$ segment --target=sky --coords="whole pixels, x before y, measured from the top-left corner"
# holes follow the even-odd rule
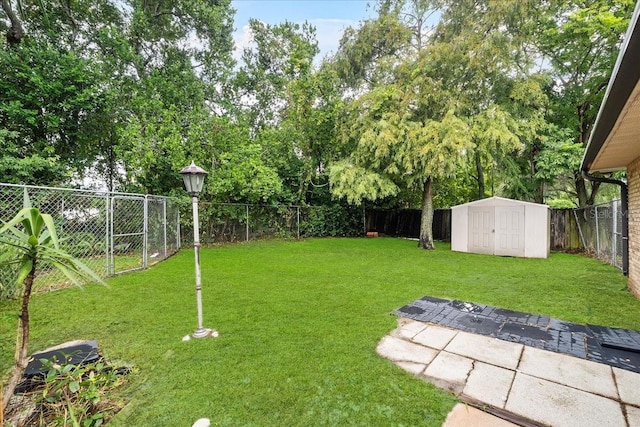
[[[319,59],[328,54],[336,52],[344,29],[350,26],[357,26],[358,22],[374,16],[373,8],[368,6],[373,0],[232,0],[232,7],[236,10],[234,40],[236,47],[236,52],[234,56],[238,59],[242,53],[242,49],[250,43],[251,37],[247,30],[249,19],[254,18],[269,24],[277,24],[286,21],[300,23],[307,21],[316,27],[317,38],[320,50]]]

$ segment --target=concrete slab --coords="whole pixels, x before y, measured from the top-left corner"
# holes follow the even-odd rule
[[[522,373],[586,391],[606,396],[615,399],[619,399],[610,366],[570,356],[530,347],[525,347],[518,369]]]
[[[460,403],[457,403],[447,417],[442,427],[518,427],[517,425],[487,413],[480,410],[474,407]]]
[[[427,365],[419,363],[411,362],[394,362],[395,364],[404,370],[410,373],[415,375],[419,375],[422,374],[425,369]]]
[[[637,390],[640,385],[640,374],[614,367],[613,370],[620,398],[622,402],[640,406],[640,392]],[[640,426],[640,422],[636,425]]]
[[[429,325],[426,329],[424,329],[412,338],[413,341],[426,346],[437,349],[442,349],[454,338],[458,331],[451,329],[433,325]]]
[[[427,348],[418,344],[412,343],[396,337],[386,336],[379,343],[376,350],[378,354],[394,362],[411,362],[428,365],[437,355],[437,350]]]
[[[398,329],[402,337],[406,337],[410,339],[423,330],[428,326],[426,323],[408,319],[401,319],[401,323]]]
[[[459,395],[463,390],[469,373],[473,367],[473,360],[468,358],[442,351],[431,363],[424,372],[424,377],[437,386],[451,391]]]
[[[626,405],[625,408],[627,416],[627,420],[628,424],[629,427],[636,427],[640,426],[640,408],[632,406]]]
[[[506,410],[545,425],[551,425],[555,427],[601,427],[605,426],[618,427],[623,427],[627,426],[620,404],[610,399],[592,394],[566,386],[520,373],[517,373],[507,402],[505,406]]]
[[[511,369],[516,369],[524,345],[511,343],[486,336],[472,334],[465,332],[459,332],[445,348],[446,351],[501,367]]]
[[[495,407],[504,408],[510,390],[515,376],[514,371],[476,361],[474,365],[473,369],[470,373],[463,391],[463,394],[478,401],[489,404]]]

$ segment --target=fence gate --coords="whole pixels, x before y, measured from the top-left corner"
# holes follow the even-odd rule
[[[147,210],[144,196],[137,196],[120,195],[111,197],[110,201],[109,218],[111,240],[109,254],[109,275],[117,274],[145,268],[147,256],[146,251],[146,238]]]

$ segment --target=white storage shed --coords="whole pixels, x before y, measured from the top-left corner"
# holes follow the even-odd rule
[[[451,238],[451,248],[455,251],[497,255],[533,258],[547,258],[550,250],[550,213],[547,205],[519,201],[497,197],[492,197],[452,207]]]

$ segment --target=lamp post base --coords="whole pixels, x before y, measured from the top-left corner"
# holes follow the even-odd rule
[[[211,330],[213,329],[203,328],[198,328],[192,334],[193,338],[215,337],[219,336],[218,335],[217,331]]]

